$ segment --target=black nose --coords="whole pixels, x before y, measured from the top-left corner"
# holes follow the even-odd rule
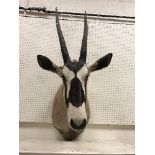
[[[73,128],[77,130],[80,130],[85,128],[86,124],[86,119],[81,120],[79,121],[80,120],[75,120],[71,119],[70,123],[72,127]]]

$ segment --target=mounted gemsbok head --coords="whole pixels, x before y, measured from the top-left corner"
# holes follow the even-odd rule
[[[76,138],[85,128],[89,120],[90,114],[87,96],[87,81],[89,76],[91,72],[99,70],[106,67],[110,64],[112,56],[112,52],[106,55],[98,60],[93,64],[91,66],[87,66],[86,64],[87,50],[87,45],[88,29],[86,12],[85,11],[84,20],[84,30],[81,49],[80,53],[79,60],[74,60],[72,61],[69,55],[63,35],[61,29],[58,16],[57,9],[56,10],[56,26],[59,40],[61,48],[62,58],[63,56],[64,65],[62,66],[58,66],[55,64],[48,58],[44,56],[40,55],[36,56],[40,67],[44,69],[55,73],[59,75],[62,79],[63,83],[57,92],[54,100],[52,112],[52,117],[53,123],[56,128],[63,136],[66,140],[72,140]]]

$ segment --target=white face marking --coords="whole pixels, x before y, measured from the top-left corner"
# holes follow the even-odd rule
[[[88,70],[85,64],[77,73],[77,76],[81,82],[84,93],[85,93],[85,79],[88,74]]]
[[[67,80],[71,81],[75,76],[74,72],[69,69],[68,67],[64,66],[63,71],[62,69],[63,74],[66,78]]]
[[[78,123],[78,120],[80,124],[81,120],[85,120],[83,119],[87,120],[86,110],[85,103],[82,103],[82,106],[78,107],[73,106],[71,103],[69,103],[67,112],[68,116],[68,121],[70,125],[70,123],[71,119],[76,120]],[[72,128],[71,125],[70,127]]]
[[[69,94],[71,81],[75,76],[74,72],[69,69],[68,69],[65,65],[62,71],[62,72],[65,77],[67,81],[66,85],[67,83],[67,99],[69,96]]]

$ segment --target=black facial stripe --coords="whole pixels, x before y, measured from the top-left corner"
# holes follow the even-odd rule
[[[70,87],[68,102],[77,107],[81,106],[84,101],[85,103],[85,97],[81,82],[80,81],[76,76],[75,78],[71,80],[71,89]]]
[[[67,98],[67,85],[66,82],[67,82],[66,78],[64,77],[64,75],[62,75],[63,82],[65,87],[65,102],[68,108],[69,103],[70,100]],[[89,75],[87,75],[84,83],[84,86],[85,86],[84,90],[85,89],[85,96],[83,95],[84,96],[84,99],[81,100],[86,102],[86,97],[85,96],[87,95],[87,90],[86,87],[87,87],[88,76],[89,77]],[[81,82],[80,82],[80,85],[81,85]],[[83,89],[81,88],[83,92]],[[83,102],[81,103],[82,104]],[[76,77],[77,78],[77,76]],[[74,91],[72,90],[72,91]],[[84,92],[83,93],[84,94]],[[77,101],[79,101],[77,100]],[[70,95],[69,95],[70,96]],[[70,97],[71,98],[71,97]],[[72,103],[72,102],[71,102]],[[80,106],[80,105],[79,106]]]

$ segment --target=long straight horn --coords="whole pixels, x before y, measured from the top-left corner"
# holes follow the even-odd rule
[[[64,63],[68,62],[69,61],[70,61],[69,53],[68,52],[64,38],[62,33],[61,28],[59,21],[58,12],[57,11],[57,7],[55,11],[56,11],[56,26],[58,35],[61,48],[62,55]]]
[[[87,52],[87,42],[88,30],[87,19],[86,12],[85,10],[84,21],[84,29],[82,42],[80,54],[79,60],[81,60],[85,62],[86,62]]]

